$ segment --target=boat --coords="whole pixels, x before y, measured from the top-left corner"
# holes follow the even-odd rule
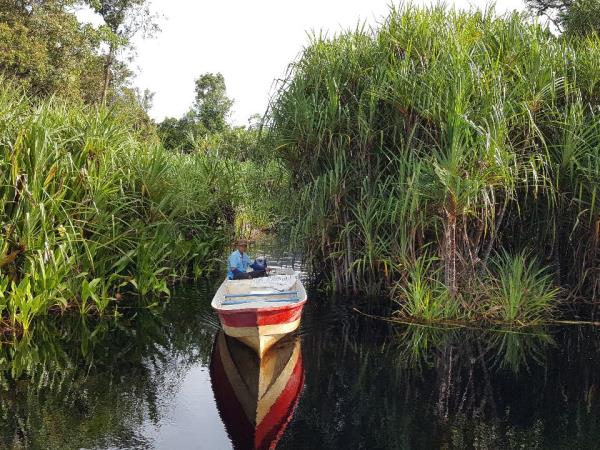
[[[235,450],[274,450],[293,416],[304,384],[304,370],[300,339],[293,334],[279,341],[261,358],[250,348],[236,339],[219,332],[216,337],[210,364],[210,373],[211,383],[218,411]]]
[[[276,268],[269,276],[245,280],[225,280],[216,292],[211,304],[216,311],[224,331],[228,335],[243,342],[255,351],[260,358],[270,347],[285,335],[294,331],[299,327],[303,308],[307,300],[307,295],[304,287],[296,272],[288,268]]]

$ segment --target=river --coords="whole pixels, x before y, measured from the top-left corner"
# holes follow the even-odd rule
[[[313,293],[303,315],[301,330],[282,352],[281,362],[287,363],[292,348],[297,349],[294,366],[302,377],[268,443],[279,449],[538,448],[590,449],[599,447],[600,426],[598,353],[600,334],[590,327],[557,328],[516,333],[392,325],[358,313],[380,314],[390,306],[388,300],[324,297]],[[191,287],[179,287],[163,310],[127,309],[119,320],[86,320],[76,317],[38,322],[31,337],[13,345],[4,344],[0,356],[0,449],[222,449],[255,447],[253,438],[243,433],[239,406],[223,386],[224,372],[216,370],[214,349],[220,326],[209,305],[215,287],[205,283]]]

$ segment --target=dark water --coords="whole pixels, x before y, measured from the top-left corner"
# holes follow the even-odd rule
[[[302,386],[295,409],[287,410],[289,423],[276,439],[278,449],[529,448],[600,449],[600,365],[598,361],[600,334],[591,328],[539,330],[534,334],[501,333],[394,326],[357,314],[349,305],[353,304],[363,311],[379,312],[384,308],[375,301],[320,301],[316,295],[306,308],[300,335]],[[38,324],[32,337],[16,346],[3,345],[0,355],[0,448],[65,449],[88,448],[231,449],[231,439],[239,439],[235,423],[223,423],[222,416],[236,415],[236,410],[223,411],[227,393],[214,388],[216,372],[210,360],[219,325],[209,306],[212,287],[180,289],[163,312],[157,315],[143,309],[128,311],[128,318],[117,321],[87,322],[79,318]]]

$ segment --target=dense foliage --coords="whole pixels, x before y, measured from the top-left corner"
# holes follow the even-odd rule
[[[548,18],[558,31],[565,33],[571,36],[583,36],[600,32],[600,0],[525,0],[526,5],[536,14]]]
[[[25,90],[30,97],[37,99],[58,97],[72,103],[97,104],[101,103],[117,109],[126,116],[131,127],[146,137],[154,137],[156,133],[148,115],[153,94],[131,86],[132,72],[126,62],[126,55],[132,51],[131,37],[137,33],[150,34],[157,29],[145,0],[90,1],[82,2],[75,0],[0,0],[0,73],[4,79],[17,84]],[[98,12],[98,17],[105,22],[97,26],[81,23],[77,17],[76,10],[88,4]]]
[[[13,329],[27,332],[34,317],[77,307],[83,313],[96,312],[101,314],[124,293],[154,294],[169,293],[168,282],[187,277],[198,277],[220,267],[222,252],[236,231],[249,236],[256,228],[269,229],[275,220],[271,205],[278,187],[284,185],[284,170],[259,148],[259,129],[232,128],[226,123],[233,101],[226,96],[225,80],[221,74],[203,74],[196,81],[196,94],[189,113],[181,119],[168,119],[158,126],[148,116],[153,94],[130,87],[132,73],[125,61],[135,34],[151,35],[158,30],[146,0],[32,1],[0,0],[0,175],[0,330]],[[87,5],[102,19],[99,26],[83,24],[77,19],[76,8]]]
[[[236,189],[240,197],[237,203],[235,225],[237,235],[249,238],[255,237],[264,232],[270,232],[278,229],[284,217],[282,205],[288,203],[289,187],[289,173],[280,160],[274,157],[274,144],[269,133],[264,133],[256,124],[248,127],[228,127],[220,132],[208,134],[196,142],[196,151],[220,159],[228,161],[236,169],[232,174]]]
[[[460,306],[448,314],[488,314],[491,319],[538,320],[539,304],[532,318],[526,304],[516,311],[495,302],[496,295],[483,288],[492,278],[501,292],[507,284],[532,285],[542,296],[531,301],[546,304],[555,298],[549,280],[574,292],[594,297],[600,288],[600,206],[597,199],[600,185],[600,79],[596,66],[600,56],[600,40],[595,37],[579,40],[557,37],[517,13],[499,18],[492,12],[460,12],[434,8],[393,10],[381,28],[343,33],[331,39],[317,35],[294,64],[272,103],[271,126],[298,193],[292,230],[314,272],[322,274],[335,290],[395,292],[404,304],[411,286],[425,286],[425,300],[446,304],[444,296],[454,297]],[[507,258],[525,259],[532,265],[517,271]]]
[[[67,6],[73,3],[54,0],[41,2],[27,1],[1,0],[0,5],[0,71],[6,76],[18,81],[31,95],[40,96],[58,95],[64,98],[75,99],[93,102],[99,99],[102,82],[103,61],[98,52],[102,39],[101,31],[88,25],[81,24]]]
[[[195,97],[189,111],[180,118],[165,118],[157,127],[157,132],[163,147],[174,152],[206,154],[213,158],[229,162],[235,169],[232,175],[239,198],[235,213],[236,235],[250,238],[262,232],[275,229],[281,222],[282,213],[281,203],[286,202],[288,182],[288,172],[279,159],[275,157],[274,144],[269,133],[262,130],[262,117],[254,115],[248,119],[248,126],[232,126],[227,121],[234,101],[227,96],[225,80],[222,74],[204,73],[195,80]]]
[[[121,293],[133,291],[142,294],[168,292],[167,282],[184,277],[197,277],[212,269],[230,235],[236,198],[231,164],[205,154],[187,155],[177,154],[139,140],[130,132],[127,119],[114,110],[69,106],[57,101],[32,104],[24,94],[5,84],[0,90],[0,306],[0,317],[8,321],[11,327],[27,330],[34,316],[77,306],[82,312],[97,311],[102,313],[112,300],[119,299]]]

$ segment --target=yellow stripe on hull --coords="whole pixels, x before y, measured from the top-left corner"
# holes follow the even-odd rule
[[[296,330],[300,324],[300,319],[291,322],[280,324],[267,325],[248,327],[231,327],[223,324],[223,329],[226,334],[243,342],[251,348],[255,350],[261,359],[266,351],[282,337]]]

